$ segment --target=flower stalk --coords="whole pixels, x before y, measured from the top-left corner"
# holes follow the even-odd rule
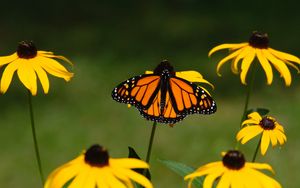
[[[247,86],[247,90],[245,102],[244,109],[241,119],[240,124],[240,128],[242,128],[242,122],[246,119],[247,115],[248,107],[250,99],[251,93],[252,92],[255,78],[256,66],[257,68],[256,64],[258,63],[254,63],[253,67],[252,68],[251,76],[249,77],[251,77],[250,80],[251,78],[249,85]]]
[[[35,153],[38,166],[38,171],[39,169],[40,178],[43,185],[44,183],[44,177],[42,167],[40,155],[36,133],[35,126],[34,115],[32,101],[32,97],[31,92],[30,90],[26,90],[28,91],[28,100],[29,108],[30,118],[32,134],[33,138],[34,146]]]
[[[157,125],[157,122],[154,122],[152,126],[151,133],[149,141],[148,148],[146,156],[146,163],[151,164],[148,162],[150,162],[152,147],[154,139],[156,129]],[[147,173],[147,169],[144,169],[143,174],[145,177]]]
[[[147,153],[146,158],[146,163],[150,164],[149,163],[151,155],[152,147],[154,139],[156,129],[157,125],[157,122],[154,122],[152,126],[151,133],[149,141]]]
[[[261,136],[258,143],[253,156],[252,161],[253,162],[255,162],[259,148],[260,148],[262,136]]]

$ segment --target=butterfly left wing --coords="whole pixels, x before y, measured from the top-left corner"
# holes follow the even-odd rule
[[[174,107],[175,112],[179,114],[192,114],[196,113],[201,114],[211,114],[217,111],[217,107],[215,102],[207,91],[199,86],[195,84],[181,78],[175,77],[171,77],[169,81],[169,86],[168,90],[169,90],[171,100]]]
[[[136,76],[129,79],[123,82],[113,89],[112,94],[112,98],[117,101],[123,103],[130,104],[138,108],[139,109],[145,109],[149,108],[152,103],[153,99],[155,98],[159,90],[160,82],[160,76],[159,76],[152,74],[143,74],[145,75]]]

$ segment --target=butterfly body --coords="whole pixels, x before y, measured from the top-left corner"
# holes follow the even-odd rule
[[[152,74],[145,74],[128,79],[117,86],[112,92],[113,99],[119,102],[133,105],[139,110],[142,116],[149,120],[162,123],[173,124],[181,120],[189,114],[199,113],[200,114],[210,114],[216,112],[216,105],[215,103],[208,93],[199,86],[184,79],[177,77],[172,66],[170,65],[168,61],[162,61],[155,69]]]
[[[160,105],[160,115],[163,114],[163,111],[165,107],[166,101],[166,95],[169,85],[169,80],[171,76],[175,76],[175,72],[173,71],[173,67],[172,67],[167,64],[163,64],[159,66],[154,70],[154,74],[158,76],[161,76],[160,85],[160,92],[161,90],[160,97],[161,98]]]

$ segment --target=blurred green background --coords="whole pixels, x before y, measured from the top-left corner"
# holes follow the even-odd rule
[[[218,105],[218,112],[212,116],[194,115],[190,116],[172,128],[160,124],[155,137],[151,162],[152,177],[155,187],[186,187],[186,181],[159,163],[156,159],[170,159],[195,167],[220,159],[220,152],[233,148],[244,104],[246,86],[241,85],[239,77],[230,73],[230,65],[226,64],[221,71],[223,76],[218,78],[214,72],[218,60],[227,53],[221,51],[208,60],[207,53],[215,45],[228,42],[235,43],[247,41],[252,31],[256,30],[269,33],[271,47],[300,56],[299,38],[300,30],[298,8],[300,4],[296,1],[198,1],[194,0],[154,1],[101,1],[97,0],[77,1],[62,1],[58,0],[46,1],[14,1],[1,2],[2,8],[0,12],[1,27],[0,32],[0,55],[7,55],[14,52],[19,41],[24,40],[33,40],[39,49],[52,51],[70,58],[75,64],[73,69],[69,67],[76,75],[67,85],[63,80],[51,77],[51,87],[48,95],[43,95],[41,87],[33,102],[35,110],[38,137],[44,171],[47,175],[58,166],[74,158],[84,149],[95,143],[99,143],[108,148],[112,157],[126,157],[128,153],[127,146],[133,146],[141,157],[145,156],[152,123],[144,120],[134,108],[128,109],[126,105],[117,103],[110,98],[111,90],[120,82],[130,77],[152,69],[163,59],[169,59],[177,70],[197,70],[216,86],[215,90],[210,90]],[[0,96],[0,142],[1,151],[0,160],[0,187],[41,187],[32,142],[26,91],[15,75],[13,83],[6,94]],[[258,155],[258,162],[270,162],[276,172],[275,177],[284,187],[295,188],[300,186],[300,162],[299,116],[300,110],[299,77],[293,69],[293,84],[288,89],[276,71],[274,83],[269,87],[261,69],[257,75],[253,94],[250,103],[250,107],[265,107],[271,109],[271,113],[285,126],[288,142],[281,148],[270,149],[264,157]],[[258,140],[254,140],[241,148],[250,161]]]

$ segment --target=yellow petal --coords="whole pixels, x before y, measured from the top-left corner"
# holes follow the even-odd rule
[[[218,162],[212,162],[204,165],[198,168],[196,171],[201,171],[205,169],[214,168],[222,168],[223,167],[223,163],[220,161],[216,161]],[[226,153],[227,152],[223,152],[220,154],[225,153],[224,156]]]
[[[290,86],[291,82],[291,76],[290,72],[288,68],[284,62],[280,60],[275,57],[270,53],[266,50],[262,50],[262,51],[264,55],[274,66],[283,78],[284,78],[286,86]]]
[[[216,188],[229,188],[232,180],[232,173],[229,169],[228,171],[224,173],[219,182],[220,183],[218,183]]]
[[[259,126],[249,126],[242,128],[238,133],[236,137],[236,138],[238,141],[242,139],[241,143],[244,144],[254,137],[261,133],[263,131],[261,127]]]
[[[243,127],[245,125],[259,124],[259,121],[252,119],[248,119],[242,122]]]
[[[211,56],[214,52],[224,49],[237,49],[248,45],[248,43],[240,43],[238,44],[222,44],[215,47],[210,50],[208,56]]]
[[[271,66],[267,59],[262,52],[262,50],[260,49],[256,49],[256,53],[259,61],[264,70],[265,73],[267,78],[267,84],[270,85],[272,83],[273,77],[272,67]]]
[[[215,162],[209,163],[205,165],[200,167],[194,172],[185,176],[184,178],[185,180],[187,179],[196,177],[201,176],[203,175],[212,173],[219,170],[219,169],[223,169],[224,171],[224,167],[222,162],[220,161]]]
[[[281,60],[285,62],[284,63],[288,65],[297,70],[297,73],[300,73],[300,69],[297,67],[298,66],[286,60]]]
[[[111,165],[111,166],[126,168],[149,168],[149,165],[145,162],[139,159],[132,158],[128,158],[114,159],[111,158],[109,161],[109,162]]]
[[[49,51],[45,51],[39,50],[38,52],[37,50],[37,55],[53,55],[53,52]]]
[[[43,57],[49,58],[53,58],[60,59],[68,63],[73,66],[73,64],[70,60],[63,56],[59,55],[54,55],[53,52],[45,51],[38,51],[38,56]]]
[[[224,58],[218,63],[217,68],[217,72],[218,76],[221,76],[220,71],[221,66],[229,60],[234,58],[240,54],[243,49],[239,49],[234,52],[230,54]]]
[[[77,176],[76,176],[68,187],[69,188],[74,188],[85,187],[85,184],[87,180],[89,175],[89,172],[91,169],[92,168],[86,165],[83,165],[81,169],[80,170],[80,171]],[[87,188],[89,188],[88,186]]]
[[[241,66],[241,71],[240,78],[242,83],[246,85],[246,76],[250,66],[255,56],[255,49],[251,48],[249,48],[249,51],[243,60]]]
[[[276,136],[273,131],[269,131],[269,134],[271,141],[273,147],[277,145],[277,140]]]
[[[280,131],[276,129],[274,130],[273,131],[273,132],[277,138],[278,142],[279,140],[280,145],[283,145],[285,143],[286,139],[286,138],[285,134]]]
[[[36,57],[34,60],[39,63],[42,68],[46,70],[46,71],[54,76],[58,77],[63,78],[67,81],[68,81],[73,77],[73,73],[68,72],[65,67],[64,67],[56,61],[52,59],[44,57]]]
[[[248,169],[250,175],[255,177],[256,181],[260,182],[260,184],[261,184],[263,188],[281,188],[281,186],[278,182],[266,175],[256,170],[252,169]]]
[[[7,65],[5,69],[4,70],[1,80],[1,84],[0,85],[1,89],[1,93],[5,93],[9,87],[10,84],[14,73],[19,67],[21,62],[20,59],[17,60]]]
[[[116,177],[122,181],[128,186],[126,187],[133,188],[134,188],[134,187],[131,181],[127,176],[120,173],[116,173],[118,172],[113,169],[111,170],[115,177]]]
[[[4,56],[0,57],[0,66],[11,63],[12,62],[18,59],[17,53],[15,53],[13,54],[8,56]]]
[[[287,140],[287,138],[285,134],[283,133],[282,132],[282,136],[284,140],[285,143]]]
[[[203,184],[203,188],[211,188],[213,184],[216,179],[217,178],[223,174],[223,169],[217,169],[219,170],[211,174],[208,174],[205,178]]]
[[[35,62],[34,63],[33,61],[32,66],[37,74],[39,78],[45,94],[47,94],[49,90],[49,82],[48,77],[46,73],[40,66],[40,65]]]
[[[238,176],[234,177],[243,183],[242,184],[240,187],[247,188],[254,188],[252,187],[258,188],[262,188],[256,179],[252,177],[252,175],[248,173],[246,168],[244,168],[242,169],[237,172],[238,174]]]
[[[37,91],[36,74],[34,71],[33,66],[32,68],[30,60],[24,59],[23,58],[18,69],[17,73],[20,80],[24,85],[27,89],[31,91],[32,95],[36,95]]]
[[[109,187],[114,188],[126,188],[126,186],[119,180],[114,176],[111,174],[106,174],[106,179],[109,186]]]
[[[261,154],[264,155],[265,155],[266,152],[268,148],[270,140],[269,133],[268,131],[264,131],[262,135],[261,142],[261,146],[260,144],[261,148]]]
[[[140,174],[128,169],[118,169],[118,171],[119,171],[123,174],[128,176],[129,177],[133,180],[146,188],[153,188],[152,184],[151,183],[147,178]]]
[[[183,79],[190,81],[188,82],[199,83],[205,83],[209,85],[213,88],[215,87],[211,84],[211,83],[204,79],[202,75],[199,72],[195,71],[182,71],[180,72],[176,72],[176,76]]]
[[[293,55],[283,52],[281,52],[271,48],[268,48],[269,51],[274,55],[282,60],[285,60],[293,62],[300,64],[300,59],[297,57]]]
[[[73,64],[70,60],[63,56],[57,55],[46,55],[46,57],[54,58],[62,60],[66,62],[72,66],[73,66]]]
[[[91,168],[88,173],[86,179],[84,183],[84,186],[82,187],[87,188],[95,188],[97,184],[96,181],[95,173],[93,172],[95,172],[94,168]]]
[[[153,71],[145,71],[145,74],[153,74]]]
[[[188,183],[188,188],[192,188],[192,183],[194,179],[195,178],[191,178]]]
[[[100,188],[111,188],[108,183],[106,178],[107,170],[108,169],[103,168],[102,169],[98,169],[96,175],[97,173],[96,184],[97,182],[97,187]]]
[[[47,188],[52,188],[61,187],[78,174],[80,170],[80,165],[72,165],[69,163],[58,168],[49,175],[49,177],[48,177],[44,187]]]
[[[284,133],[284,129],[283,126],[276,122],[275,121],[276,128],[274,129],[277,129]]]
[[[247,115],[249,119],[250,118],[255,120],[259,123],[262,119],[262,118],[258,112],[253,112]]]
[[[273,174],[274,172],[272,168],[269,164],[265,163],[254,163],[246,162],[245,166],[251,168],[263,170],[268,170],[272,172]]]
[[[240,177],[243,181],[244,179],[244,187],[247,188],[265,188],[267,187],[263,187],[255,175],[251,174],[251,170],[249,173],[249,170],[245,168],[244,169]]]
[[[238,171],[233,171],[232,175],[231,188],[241,188],[243,187],[243,183],[244,183],[242,180],[241,175],[242,177],[241,170]]]
[[[245,57],[249,51],[250,48],[252,48],[247,46],[243,48],[243,49],[233,61],[231,65],[232,72],[236,74],[238,74],[239,73],[238,66],[239,61]]]

